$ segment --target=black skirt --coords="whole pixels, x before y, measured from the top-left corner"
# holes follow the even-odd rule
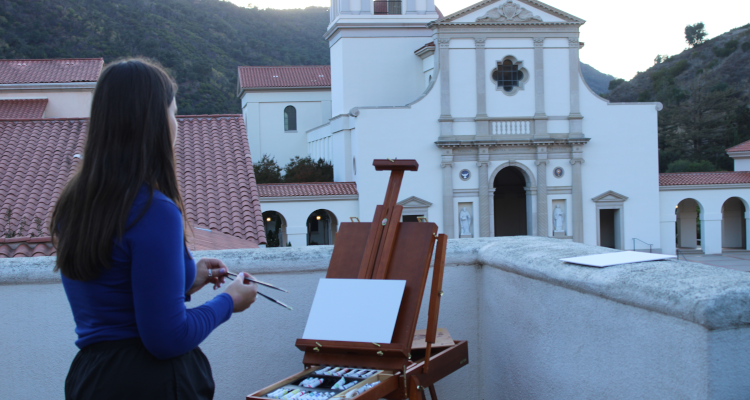
[[[139,338],[95,343],[79,351],[72,363],[65,384],[65,395],[67,400],[114,399],[204,400],[213,398],[215,387],[209,362],[201,350],[197,347],[185,354],[166,360],[160,360],[150,354]]]

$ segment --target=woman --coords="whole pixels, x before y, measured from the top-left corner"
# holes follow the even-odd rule
[[[132,59],[111,64],[102,71],[94,93],[87,138],[80,169],[63,190],[53,212],[51,227],[57,246],[57,264],[76,324],[77,346],[81,349],[72,363],[65,385],[66,399],[209,399],[213,397],[214,385],[210,365],[198,346],[217,326],[229,319],[232,313],[244,311],[255,301],[256,284],[244,284],[241,275],[220,294],[197,308],[187,309],[183,301],[210,282],[216,290],[223,282],[228,270],[220,260],[203,259],[195,263],[186,247],[184,209],[178,186],[173,148],[177,131],[175,94],[177,86],[163,69],[144,60]]]

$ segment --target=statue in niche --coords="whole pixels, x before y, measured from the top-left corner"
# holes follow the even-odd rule
[[[557,204],[555,210],[553,211],[554,231],[557,232],[564,232],[564,213],[559,204]]]
[[[519,5],[512,2],[512,0],[506,0],[508,1],[497,8],[491,9],[483,16],[476,19],[476,22],[495,22],[518,21],[523,22],[533,20],[538,21],[542,21],[541,17],[537,15],[534,15],[529,11]]]
[[[460,226],[460,236],[471,236],[471,230],[470,232],[471,222],[472,218],[466,207],[463,207],[459,214]]]

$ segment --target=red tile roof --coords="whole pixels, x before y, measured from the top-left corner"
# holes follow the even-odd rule
[[[353,195],[358,195],[355,182],[321,182],[319,183],[285,183],[263,184],[258,184],[259,193],[261,198],[266,197],[282,197],[305,196],[330,196]]]
[[[28,257],[41,256],[50,256],[56,253],[54,248],[52,245],[50,237],[39,237],[35,238],[26,237],[20,238],[6,239],[0,238],[0,258]]]
[[[242,249],[249,248],[259,248],[257,243],[235,237],[215,230],[207,231],[203,228],[197,227],[192,227],[192,233],[188,230],[188,246],[191,251],[210,250]]]
[[[434,48],[435,47],[435,43],[434,42],[431,42],[427,43],[418,49],[413,52],[416,53],[417,53],[426,48],[430,47]]]
[[[0,119],[39,119],[43,117],[45,112],[48,101],[47,99],[11,99],[7,100],[0,100]]]
[[[663,173],[659,174],[659,186],[697,185],[735,184],[750,183],[750,172],[686,172],[684,173]]]
[[[179,134],[176,146],[177,167],[188,221],[198,226],[208,227],[213,233],[220,232],[234,237],[221,240],[214,233],[212,241],[200,239],[205,243],[224,244],[230,246],[212,249],[239,248],[235,239],[247,242],[247,247],[255,247],[266,240],[258,196],[243,119],[238,115],[217,116],[179,116]],[[26,222],[26,228],[22,235],[49,236],[47,228],[52,208],[62,189],[73,173],[80,159],[75,156],[82,153],[88,119],[0,120],[0,184],[0,224],[5,228],[5,211],[11,209],[10,228],[17,229],[23,218]],[[32,250],[14,244],[14,254],[25,254]],[[42,219],[40,233],[33,220],[37,217]],[[2,246],[0,257],[10,250]]]
[[[199,226],[204,227],[256,243],[266,243],[265,232],[244,121],[241,115],[206,115],[202,116],[178,116],[179,132],[176,147],[177,171],[183,194],[183,199],[188,220]]]
[[[741,152],[750,151],[750,140],[748,140],[730,148],[725,151],[727,152]]]
[[[248,66],[240,66],[238,70],[241,89],[266,88],[307,87],[331,87],[331,73],[330,66],[290,66],[270,67]]]
[[[102,69],[104,61],[101,57],[93,59],[51,59],[29,60],[0,60],[0,84],[48,83],[96,82]]]

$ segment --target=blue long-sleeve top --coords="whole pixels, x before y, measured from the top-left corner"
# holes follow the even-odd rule
[[[196,265],[183,241],[183,219],[177,205],[160,192],[154,189],[152,201],[142,218],[132,225],[148,203],[150,190],[144,185],[140,190],[131,208],[126,226],[130,227],[121,239],[114,238],[110,268],[101,268],[101,274],[96,280],[78,281],[62,277],[63,285],[73,313],[78,339],[75,343],[80,348],[99,342],[140,337],[147,350],[159,359],[166,359],[186,353],[199,345],[214,329],[231,317],[234,302],[228,294],[222,293],[199,307],[186,309],[184,302],[187,290],[192,286],[196,276]]]

